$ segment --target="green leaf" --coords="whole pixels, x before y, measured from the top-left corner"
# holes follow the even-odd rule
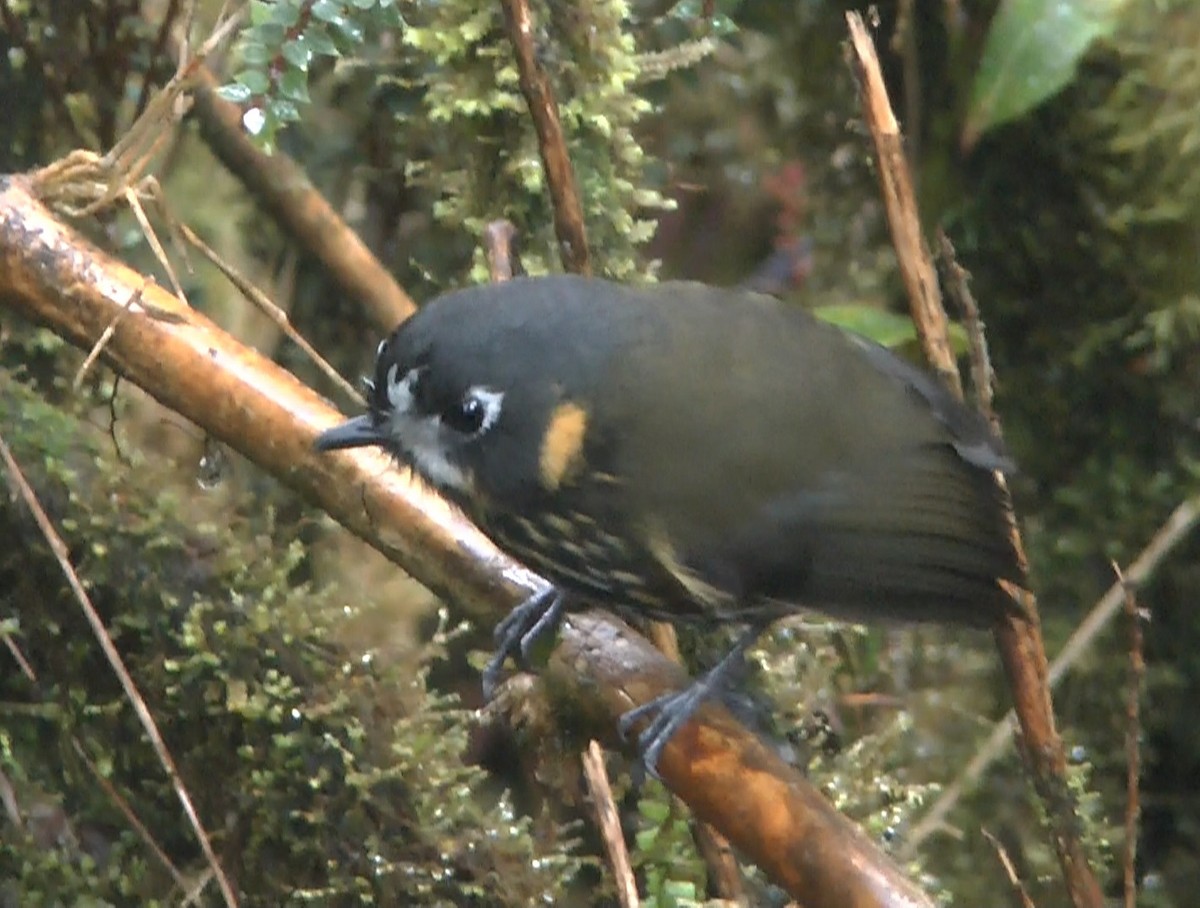
[[[284,44],[281,50],[283,56],[288,63],[298,71],[307,73],[312,54],[307,42],[301,38]]]
[[[243,64],[250,67],[264,67],[271,59],[273,54],[266,46],[253,39],[248,38],[240,45],[240,53]]]
[[[397,28],[402,27],[406,24],[400,12],[398,4],[392,0],[382,0],[377,16],[377,21],[380,26],[387,28]]]
[[[288,122],[296,122],[300,120],[300,115],[299,110],[296,104],[289,100],[283,99],[274,99],[268,103],[268,110],[269,116],[280,124]]]
[[[863,336],[892,350],[910,346],[916,348],[918,337],[910,317],[890,312],[871,305],[859,303],[824,305],[815,309],[813,314],[824,321]],[[965,330],[960,324],[950,323],[949,328],[950,341],[953,351],[960,355],[968,351],[969,346]],[[920,356],[919,348],[914,355]]]
[[[962,139],[964,147],[971,147],[985,131],[1023,115],[1062,89],[1071,79],[1081,57],[1096,40],[1111,35],[1126,0],[1003,0],[991,24],[974,83]]]
[[[266,22],[254,28],[253,33],[255,39],[260,43],[269,47],[277,47],[283,43],[286,38],[287,31],[285,27],[275,22]]]
[[[238,83],[232,83],[221,86],[217,89],[218,96],[226,100],[239,105],[250,101],[254,94],[246,85]]]
[[[264,2],[264,0],[253,0],[250,4],[250,25],[257,26],[270,20],[276,4],[272,3]]]
[[[282,97],[300,103],[307,103],[309,99],[307,80],[307,75],[304,71],[296,69],[288,69],[282,75],[279,82],[279,92]]]
[[[299,22],[301,9],[299,3],[292,2],[292,0],[282,0],[282,2],[276,2],[273,6],[270,21],[281,26],[286,29],[290,29]]]
[[[314,55],[331,56],[339,56],[340,52],[330,36],[327,27],[324,23],[315,22],[311,24],[304,34],[305,43]]]
[[[364,41],[365,35],[364,30],[358,22],[347,18],[341,18],[331,23],[337,31],[341,32],[346,37],[356,45],[360,44]]]
[[[267,74],[261,70],[248,69],[238,73],[235,78],[238,83],[240,83],[253,94],[257,95],[267,92],[269,85],[269,80]]]
[[[332,0],[318,0],[313,5],[311,10],[312,15],[317,19],[327,22],[335,22],[344,18],[345,12],[343,5]]]
[[[886,347],[894,348],[916,340],[916,331],[911,319],[870,305],[855,303],[820,306],[813,311],[818,318],[842,328],[864,336]]]

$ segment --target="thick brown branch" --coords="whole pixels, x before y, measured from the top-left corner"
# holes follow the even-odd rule
[[[315,435],[341,418],[324,400],[267,359],[246,348],[141,275],[106,256],[59,222],[31,196],[25,178],[0,180],[0,301],[87,349],[115,322],[102,356],[121,375],[312,500],[423,583],[483,624],[490,624],[538,585],[539,580],[503,556],[482,536],[380,455],[363,450],[316,456],[310,448]],[[719,708],[709,707],[668,746],[659,765],[670,787],[701,816],[755,860],[807,908],[931,905],[875,846],[835,811],[812,787]],[[593,712],[604,716],[600,733],[612,740],[615,715],[685,681],[684,671],[611,619],[583,616],[566,621],[552,665]]]
[[[1067,784],[1065,751],[1055,725],[1048,678],[1048,669],[1036,601],[1032,594],[1020,590],[1023,614],[1005,618],[994,631],[1022,732],[1025,761],[1049,820],[1066,887],[1075,908],[1102,908],[1103,896],[1084,853],[1075,806]],[[909,296],[910,309],[929,361],[961,398],[962,388],[950,343],[933,261],[922,233],[909,170],[903,150],[899,129],[889,101],[872,40],[859,14],[847,13],[854,63],[863,97],[864,114],[875,144],[883,195],[899,263]],[[1008,512],[1012,540],[1022,566],[1025,562],[1023,543],[1010,505]],[[1007,494],[1002,475],[996,479]]]
[[[723,706],[709,702],[667,744],[657,767],[664,781],[701,819],[715,828],[807,908],[865,908],[869,906],[925,906],[931,904],[856,826],[840,815],[808,781],[732,717]],[[565,618],[566,632],[549,663],[547,688],[555,697],[580,701],[578,712],[591,720],[585,731],[618,747],[614,732],[618,718],[628,710],[685,685],[688,679],[683,669],[622,622],[605,612],[586,612]]]
[[[507,29],[519,72],[519,83],[535,126],[554,214],[554,223],[563,265],[567,271],[580,274],[591,274],[590,253],[573,169],[568,153],[556,102],[549,80],[537,59],[533,33],[534,29],[527,0],[501,0]]]

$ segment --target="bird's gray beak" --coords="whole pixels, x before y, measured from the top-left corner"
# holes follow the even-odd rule
[[[335,426],[321,433],[312,444],[315,451],[324,452],[342,449],[385,444],[386,436],[375,426],[371,415],[362,415]]]

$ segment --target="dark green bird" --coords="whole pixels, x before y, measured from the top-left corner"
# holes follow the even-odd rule
[[[320,435],[318,450],[380,445],[464,511],[500,548],[550,580],[555,589],[531,597],[497,627],[498,651],[483,679],[489,697],[505,657],[519,655],[579,597],[629,616],[679,622],[733,622],[749,627],[729,655],[690,688],[626,715],[623,727],[642,715],[656,715],[638,739],[650,770],[668,739],[767,625],[783,616],[810,609],[853,621],[899,620],[989,626],[1018,605],[998,581],[1023,584],[993,472],[1012,468],[1003,448],[981,417],[948,394],[935,379],[868,340],[841,331],[766,296],[682,282],[630,287],[595,279],[559,276],[516,280],[449,293],[429,303],[379,345],[368,412]]]

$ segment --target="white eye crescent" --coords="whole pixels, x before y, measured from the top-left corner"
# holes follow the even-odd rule
[[[504,393],[481,386],[474,386],[466,391],[458,404],[447,411],[442,416],[443,422],[452,429],[464,435],[471,436],[481,435],[490,429],[498,419],[502,409]]]

